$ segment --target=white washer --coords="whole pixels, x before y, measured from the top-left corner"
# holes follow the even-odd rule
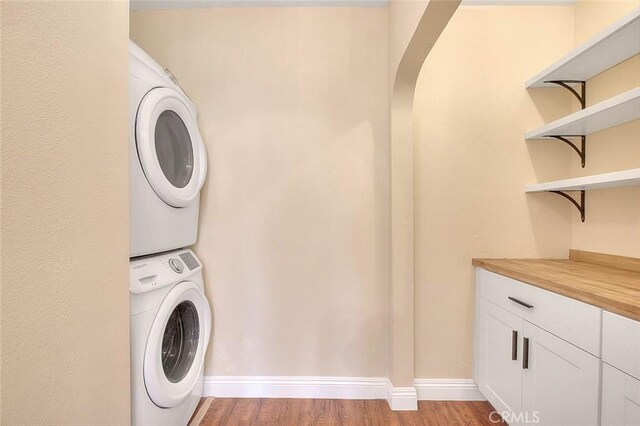
[[[129,42],[129,102],[130,124],[130,257],[162,252],[192,245],[196,243],[200,192],[206,176],[207,163],[205,149],[197,124],[197,114],[195,106],[177,84],[171,73],[159,65],[135,43]]]
[[[211,333],[211,311],[203,290],[202,264],[191,250],[179,250],[160,255],[134,259],[130,263],[131,399],[132,425],[186,425],[193,413],[202,395],[204,359]]]

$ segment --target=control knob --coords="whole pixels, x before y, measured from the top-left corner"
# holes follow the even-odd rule
[[[183,273],[184,269],[183,263],[177,258],[170,258],[168,262],[170,267],[177,273],[179,274]]]

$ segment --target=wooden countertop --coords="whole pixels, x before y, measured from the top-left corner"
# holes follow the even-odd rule
[[[620,257],[572,250],[569,259],[473,259],[472,265],[584,302],[635,320],[640,321],[640,259]]]

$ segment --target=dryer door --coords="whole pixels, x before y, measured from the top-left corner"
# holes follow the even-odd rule
[[[190,395],[197,383],[202,368],[211,330],[211,315],[208,300],[194,282],[182,282],[174,287],[167,295],[160,306],[149,335],[145,351],[143,368],[145,385],[150,398],[158,407],[169,408],[178,405]]]
[[[142,100],[137,111],[135,131],[138,156],[146,177],[152,188],[163,201],[174,207],[186,207],[194,202],[203,184],[206,173],[206,155],[202,139],[197,127],[197,121],[183,94],[174,89],[165,87],[150,90]]]

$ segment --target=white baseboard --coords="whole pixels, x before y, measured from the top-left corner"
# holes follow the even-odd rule
[[[387,401],[390,407],[394,411],[412,411],[417,410],[417,403],[418,399],[416,389],[413,387],[393,387],[390,381],[389,383]]]
[[[319,377],[297,376],[206,376],[204,380],[204,396],[258,398],[300,398],[333,399],[386,399],[389,382],[387,378],[351,377]]]
[[[388,378],[305,376],[207,376],[203,378],[204,385],[203,396],[247,398],[303,398],[326,399],[386,399],[392,410],[417,410],[417,400],[454,400],[463,401],[486,400],[472,379],[414,379],[414,387],[393,387]]]
[[[487,400],[479,390],[473,379],[415,379],[414,384],[417,394],[418,400],[442,400],[465,401],[482,401]]]

